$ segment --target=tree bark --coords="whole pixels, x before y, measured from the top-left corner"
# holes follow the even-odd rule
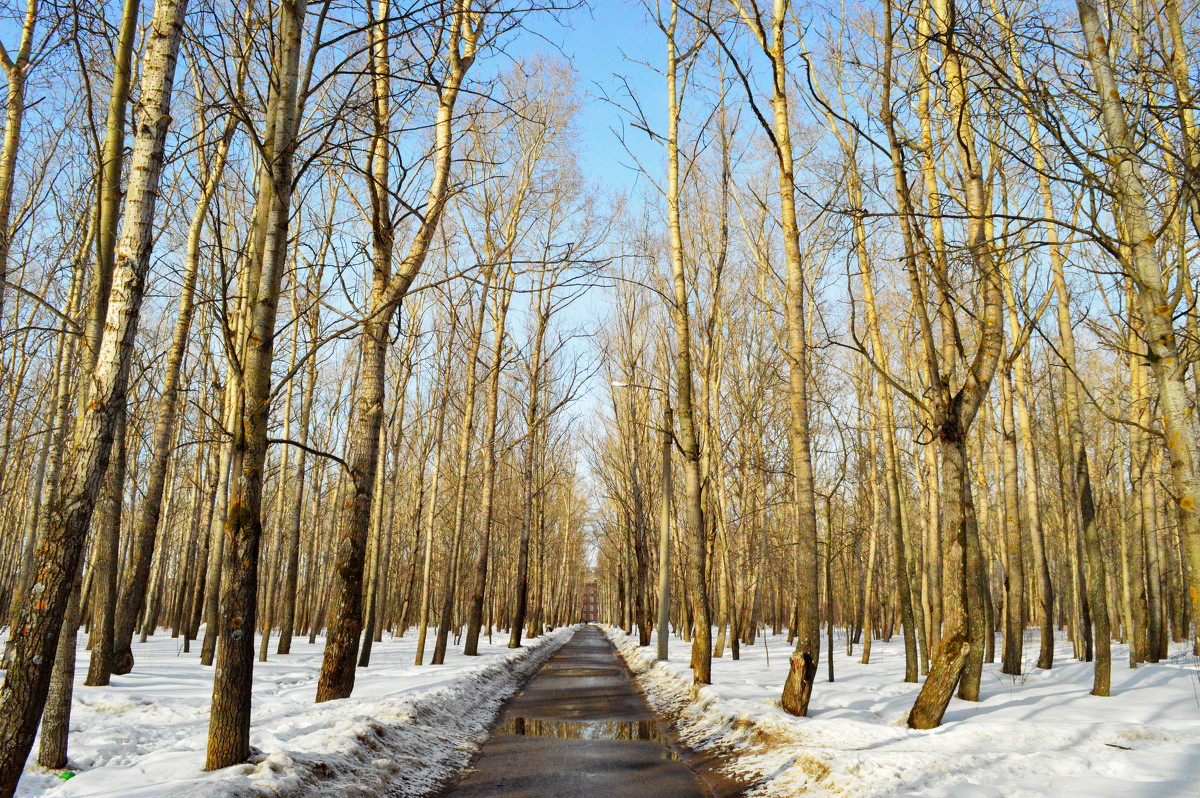
[[[432,483],[425,501],[425,515],[423,523],[425,542],[423,558],[421,600],[418,628],[418,638],[415,661],[418,666],[423,663],[432,597],[431,593],[432,565],[435,525],[441,477],[446,406],[448,402],[445,383],[436,404],[435,430],[433,437],[434,457]],[[449,365],[449,357],[457,328],[457,313],[453,313],[445,348],[447,369]],[[423,483],[424,473],[422,468],[421,476]]]
[[[117,584],[120,548],[120,532],[123,503],[126,463],[127,410],[120,407],[114,438],[114,454],[96,512],[93,551],[93,590],[91,600],[92,611],[90,644],[91,654],[88,673],[84,684],[90,686],[108,685],[115,649],[115,622],[119,606],[117,602]],[[74,657],[73,645],[70,654]]]
[[[363,356],[362,373],[355,403],[356,411],[349,462],[351,490],[347,490],[341,514],[333,615],[316,696],[318,702],[350,696],[353,688],[358,641],[362,627],[362,579],[372,496],[376,482],[376,450],[382,418],[388,331],[392,315],[424,263],[451,190],[450,175],[452,160],[454,108],[466,75],[474,61],[478,39],[486,20],[475,13],[473,0],[457,0],[447,23],[446,73],[440,84],[435,130],[433,176],[427,196],[422,221],[396,274],[391,273],[392,231],[391,215],[385,200],[388,191],[386,139],[391,127],[386,101],[389,73],[385,48],[390,40],[382,28],[377,30],[372,53],[376,127],[372,181],[374,250],[372,288],[369,311],[361,336]],[[380,20],[386,20],[389,3],[382,1]]]
[[[170,455],[170,442],[175,429],[179,400],[179,379],[187,349],[195,307],[195,290],[199,274],[201,238],[208,209],[220,183],[232,137],[237,127],[236,117],[231,116],[226,125],[192,217],[186,246],[184,275],[180,292],[178,313],[170,347],[167,354],[163,386],[157,405],[151,445],[151,458],[145,496],[141,504],[134,535],[129,574],[121,591],[110,667],[112,673],[123,674],[131,671],[134,663],[130,644],[135,626],[144,607],[151,562],[155,548]],[[87,684],[108,684],[108,671],[94,663],[90,669]]]
[[[9,258],[11,247],[11,208],[17,161],[26,106],[25,92],[38,14],[39,0],[27,0],[21,31],[21,35],[15,58],[0,44],[0,65],[4,70],[7,82],[3,139],[0,145],[0,319],[5,318],[4,307]]]
[[[963,195],[967,213],[967,248],[980,285],[979,333],[976,348],[959,388],[955,392],[941,372],[930,324],[923,314],[921,328],[936,404],[936,427],[942,454],[941,514],[946,535],[943,615],[946,628],[926,680],[909,715],[908,724],[915,729],[938,727],[957,683],[963,698],[977,701],[985,620],[982,591],[982,559],[967,454],[967,433],[982,404],[999,363],[1003,347],[1003,285],[992,244],[989,198],[975,144],[976,138],[963,63],[955,39],[957,12],[953,0],[932,0],[934,33],[943,46],[950,114],[955,121],[955,137],[964,180]],[[948,273],[935,275],[942,295],[943,314],[953,307]],[[886,68],[890,70],[892,40],[891,3],[887,4]],[[920,283],[914,272],[910,278],[920,313],[925,314]],[[893,125],[888,125],[894,160],[898,149]]]
[[[673,291],[671,311],[675,331],[674,378],[679,431],[676,439],[683,457],[685,501],[688,527],[688,572],[694,613],[691,661],[694,683],[711,684],[712,633],[710,598],[708,594],[707,565],[707,536],[700,469],[701,455],[693,397],[693,372],[689,293],[683,247],[680,204],[679,126],[683,88],[679,79],[680,66],[676,38],[678,3],[673,1],[670,21],[665,30],[667,34],[667,90],[668,94],[667,189],[669,244]]]
[[[55,647],[98,494],[108,464],[118,411],[124,400],[153,241],[153,223],[169,117],[170,98],[186,0],[158,0],[147,40],[140,95],[141,111],[137,117],[123,220],[103,336],[94,370],[88,377],[92,396],[78,422],[70,467],[65,470],[56,501],[45,512],[29,602],[14,633],[12,660],[0,692],[0,796],[11,797],[22,771],[47,694]]]
[[[1185,385],[1186,361],[1182,358],[1172,321],[1173,304],[1169,298],[1147,204],[1149,195],[1131,137],[1097,7],[1091,0],[1076,0],[1087,48],[1112,168],[1107,172],[1111,194],[1121,219],[1123,236],[1129,252],[1126,267],[1135,286],[1146,335],[1147,353],[1158,388],[1159,410],[1163,423],[1183,541],[1186,581],[1194,613],[1200,618],[1200,486],[1197,481],[1192,400]],[[1092,693],[1108,696],[1110,661],[1107,606],[1095,604],[1106,597],[1100,535],[1094,519],[1091,491],[1081,488],[1080,500],[1088,549],[1088,563],[1092,610],[1096,624],[1097,646],[1096,674]],[[1087,477],[1086,449],[1081,445],[1075,453],[1077,474]]]
[[[483,482],[480,510],[482,539],[476,561],[463,653],[467,656],[478,656],[478,642],[482,621],[491,541],[493,532],[497,457],[496,442],[499,407],[499,392],[505,346],[505,326],[512,293],[512,272],[506,272],[496,292],[493,304],[493,345],[491,369],[489,379],[484,435],[485,439],[484,447]]]
[[[1022,651],[1025,622],[1024,601],[1024,559],[1022,543],[1018,478],[1016,430],[1011,373],[1011,359],[1008,368],[1000,378],[1002,442],[1000,446],[1003,482],[1003,525],[1006,566],[1004,582],[1005,596],[1004,638],[1001,672],[1018,676],[1022,671]]]
[[[276,8],[278,42],[273,65],[274,79],[269,99],[262,165],[260,170],[251,253],[243,284],[248,298],[237,345],[240,369],[235,375],[230,466],[233,475],[225,520],[215,673],[205,770],[215,770],[245,761],[250,754],[249,733],[258,587],[258,565],[262,530],[262,500],[272,382],[275,326],[284,268],[287,259],[293,183],[293,160],[297,144],[299,64],[307,0],[282,0]]]
[[[489,265],[486,269],[479,299],[479,305],[466,354],[466,378],[463,393],[463,406],[459,424],[458,457],[454,501],[454,516],[451,530],[452,554],[449,567],[446,572],[446,587],[443,593],[441,614],[431,663],[435,665],[444,664],[457,589],[458,555],[461,549],[466,513],[467,483],[470,471],[471,451],[474,435],[479,353],[483,335],[484,319],[494,271]]]
[[[1013,377],[1017,426],[1021,447],[1021,459],[1026,475],[1026,511],[1031,535],[1033,566],[1040,583],[1040,640],[1037,668],[1052,669],[1054,656],[1054,589],[1050,573],[1044,532],[1041,521],[1037,462],[1034,455],[1031,419],[1028,403],[1027,370],[1024,356],[1014,360]],[[1045,222],[1045,232],[1055,292],[1060,354],[1068,372],[1067,404],[1078,414],[1078,387],[1075,383],[1075,349],[1063,263],[1063,254],[1059,244],[1052,190],[1041,139],[1041,131],[1033,114],[1026,111],[1026,121]],[[1022,93],[1028,91],[1019,49],[1008,18],[996,1],[992,0],[992,8],[1009,42],[1009,52],[1014,82]],[[1010,293],[1010,327],[1016,329],[1015,310]],[[1078,488],[1073,483],[1064,487],[1073,493]]]
[[[523,494],[521,531],[519,536],[515,594],[508,648],[520,648],[527,615],[529,588],[529,570],[530,536],[535,519],[534,508],[537,490],[535,483],[537,449],[540,444],[540,403],[542,388],[543,354],[549,311],[549,290],[546,285],[546,271],[539,274],[534,301],[535,332],[530,352],[531,361],[528,370],[528,398],[525,411],[526,437],[522,469]]]
[[[124,0],[114,55],[112,82],[99,170],[97,175],[96,240],[97,249],[96,266],[93,272],[90,308],[81,342],[81,357],[84,374],[94,368],[105,325],[107,305],[112,288],[115,249],[122,196],[121,179],[124,163],[125,138],[132,67],[140,0]],[[88,387],[81,384],[77,398],[81,406],[87,401]]]
[[[907,523],[901,499],[901,476],[897,443],[893,388],[889,378],[887,366],[887,351],[884,347],[874,290],[873,264],[867,249],[867,237],[863,214],[855,212],[852,218],[854,243],[860,270],[869,338],[876,366],[882,373],[878,381],[882,431],[885,460],[888,520],[892,533],[900,613],[905,645],[905,682],[914,683],[918,680],[918,654],[916,642],[916,628],[906,552]],[[842,145],[847,164],[848,190],[853,209],[861,209],[864,203],[855,149],[837,129],[831,116],[829,122]],[[864,664],[869,657],[869,641],[863,657]],[[871,551],[875,544],[872,538]]]

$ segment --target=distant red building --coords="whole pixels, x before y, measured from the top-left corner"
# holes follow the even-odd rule
[[[598,590],[598,583],[594,569],[590,569],[587,577],[583,585],[582,598],[582,607],[581,622],[598,622],[598,605],[599,601]]]

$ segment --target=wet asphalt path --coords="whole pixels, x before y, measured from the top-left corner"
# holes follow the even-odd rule
[[[481,751],[472,771],[447,795],[458,798],[701,798],[706,795],[694,773],[684,765],[662,737],[658,724],[612,645],[596,627],[584,626],[553,655],[532,678],[522,693],[508,705],[494,732]]]

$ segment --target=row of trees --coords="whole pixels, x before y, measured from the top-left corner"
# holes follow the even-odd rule
[[[1053,667],[1055,630],[1066,627],[1077,657],[1095,662],[1094,695],[1110,694],[1112,641],[1128,643],[1131,667],[1167,656],[1169,642],[1192,638],[1200,601],[1195,405],[1200,391],[1200,317],[1190,265],[1200,242],[1193,16],[1173,0],[1152,4],[956,3],[951,0],[887,1],[850,7],[797,6],[786,0],[671,1],[647,7],[664,37],[667,121],[643,118],[646,97],[615,98],[664,148],[666,169],[646,163],[652,207],[623,248],[646,258],[622,273],[603,349],[612,407],[596,436],[594,466],[605,494],[599,567],[610,618],[649,639],[657,571],[674,575],[673,621],[691,638],[695,681],[710,682],[710,658],[751,643],[763,627],[787,628],[795,647],[780,703],[793,714],[806,715],[823,643],[840,623],[868,661],[872,637],[903,634],[907,681],[925,680],[907,721],[915,728],[937,727],[952,695],[978,700],[983,663],[998,656],[1009,675],[1027,669],[1027,627],[1040,630],[1036,666]],[[678,490],[656,476],[663,407],[671,407]],[[674,558],[657,555],[655,510],[665,506]]]
[[[0,608],[9,631],[0,699],[0,795],[12,795],[41,723],[40,764],[65,765],[78,628],[88,630],[90,686],[137,667],[132,640],[166,626],[215,671],[207,768],[221,768],[247,759],[254,657],[288,654],[295,635],[327,635],[317,701],[347,697],[383,631],[419,630],[417,662],[443,663],[451,634],[476,655],[481,630],[507,629],[510,643],[576,618],[587,504],[575,469],[578,431],[566,412],[589,374],[572,305],[593,281],[607,227],[604,205],[573,159],[578,101],[569,68],[554,59],[500,60],[527,24],[566,6],[470,0],[346,3],[323,0],[157,0],[151,6],[27,0],[18,52],[0,52],[9,79],[4,147],[0,157],[0,358],[4,387],[0,475]]]
[[[1026,627],[1041,630],[1037,666],[1053,666],[1053,631],[1065,625],[1079,657],[1096,661],[1094,693],[1109,693],[1112,640],[1129,642],[1132,665],[1165,657],[1169,641],[1191,637],[1200,597],[1194,410],[1200,325],[1190,264],[1200,236],[1193,21],[1175,0],[1133,7],[921,0],[831,8],[749,0],[664,0],[647,9],[663,36],[665,98],[609,95],[662,150],[635,202],[603,202],[579,172],[571,72],[553,60],[509,60],[523,27],[564,7],[491,1],[156,0],[152,8],[28,0],[11,14],[21,42],[0,56],[7,78],[5,134],[0,155],[0,409],[0,588],[9,634],[0,704],[0,795],[12,794],[41,721],[44,765],[64,762],[78,627],[88,627],[92,685],[135,667],[131,637],[168,625],[216,666],[208,768],[247,758],[252,662],[302,634],[327,636],[317,700],[347,697],[381,630],[415,627],[437,663],[461,629],[467,654],[498,627],[518,646],[523,635],[572,620],[591,540],[607,612],[648,639],[657,583],[675,586],[674,621],[691,639],[696,681],[711,681],[711,657],[752,642],[763,627],[788,628],[795,643],[781,704],[805,715],[835,623],[868,654],[873,637],[903,634],[908,682],[927,676],[908,723],[936,727],[953,693],[974,700],[999,628],[1004,671],[1024,670]],[[600,376],[614,387],[584,431],[565,412],[590,378],[582,332],[599,343]],[[611,289],[611,317],[591,337],[578,301],[603,277]],[[576,473],[585,439],[592,468],[587,490]]]

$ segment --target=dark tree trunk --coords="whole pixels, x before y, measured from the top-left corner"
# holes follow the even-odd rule
[[[109,684],[115,650],[114,624],[117,611],[117,582],[120,546],[120,534],[126,466],[126,445],[127,411],[122,407],[118,411],[114,445],[114,458],[106,476],[104,489],[96,512],[94,553],[93,590],[90,605],[92,609],[90,644],[91,654],[88,673],[84,685],[101,686]]]

